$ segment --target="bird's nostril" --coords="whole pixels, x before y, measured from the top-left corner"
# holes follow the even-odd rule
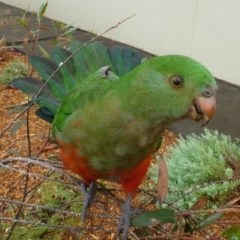
[[[214,93],[213,89],[209,88],[205,89],[205,91],[201,94],[205,97],[210,98]]]

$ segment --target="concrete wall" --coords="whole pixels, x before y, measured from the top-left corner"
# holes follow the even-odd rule
[[[104,35],[104,36],[136,47],[157,55],[169,54],[171,53],[187,55],[201,62],[209,68],[213,73],[217,77],[235,84],[240,85],[240,0],[150,0],[146,1],[134,0],[70,0],[66,1],[54,0],[48,0],[49,5],[46,16],[63,22],[70,23],[84,30],[96,33],[100,33],[136,12],[136,16]],[[25,9],[36,11],[45,0],[2,0],[2,2]]]

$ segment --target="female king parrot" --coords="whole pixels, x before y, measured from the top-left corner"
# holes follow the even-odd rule
[[[85,199],[82,218],[85,219],[87,209],[90,205],[96,192],[96,183],[97,179],[113,180],[118,182],[122,187],[126,195],[126,199],[118,226],[118,232],[123,231],[123,238],[127,240],[127,233],[130,222],[131,211],[130,206],[132,198],[147,172],[152,154],[156,151],[164,130],[171,124],[181,119],[188,117],[197,121],[202,120],[205,125],[214,114],[216,106],[216,82],[211,73],[200,63],[188,57],[177,55],[167,55],[149,59],[115,81],[97,79],[81,84],[69,93],[63,101],[54,118],[53,127],[53,136],[60,149],[60,156],[65,167],[82,177],[85,183],[82,188]]]

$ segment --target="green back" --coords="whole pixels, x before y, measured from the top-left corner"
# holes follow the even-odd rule
[[[96,78],[95,83],[81,85],[70,93],[65,99],[57,113],[53,125],[53,134],[54,138],[66,143],[75,145],[80,154],[90,159],[90,163],[94,168],[108,171],[115,168],[124,169],[134,166],[145,157],[154,152],[165,128],[170,124],[186,116],[186,114],[191,106],[195,97],[200,95],[206,87],[216,88],[215,80],[209,71],[199,63],[187,57],[175,55],[157,57],[149,60],[143,63],[124,76],[112,82]],[[171,80],[173,76],[180,76],[183,81],[183,87],[177,88],[172,85]]]

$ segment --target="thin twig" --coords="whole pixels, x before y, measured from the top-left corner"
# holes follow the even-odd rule
[[[31,145],[30,130],[29,115],[30,114],[29,110],[31,109],[28,109],[26,116],[26,129],[27,135],[28,151],[28,157],[31,157]],[[30,102],[29,97],[28,98],[28,102]]]
[[[33,204],[24,202],[17,200],[13,200],[4,198],[0,198],[0,201],[7,202],[19,205],[27,206],[32,208],[48,210],[48,211],[57,212],[63,214],[78,216],[81,216],[81,213],[78,213],[70,211],[64,210],[60,210],[56,208],[43,206],[41,205]]]
[[[11,168],[5,164],[10,163],[17,161],[19,161],[28,162],[26,163],[37,165],[42,167],[53,171],[65,176],[75,184],[80,190],[80,183],[83,183],[83,180],[79,179],[76,178],[71,175],[60,169],[36,160],[34,160],[30,158],[19,157],[16,157],[12,158],[4,159],[4,160],[0,162],[0,166],[6,167],[7,168]],[[40,177],[39,175],[31,173],[26,172],[21,170],[16,170],[19,172],[23,174],[27,174],[30,176]],[[50,180],[49,178],[48,180]]]

